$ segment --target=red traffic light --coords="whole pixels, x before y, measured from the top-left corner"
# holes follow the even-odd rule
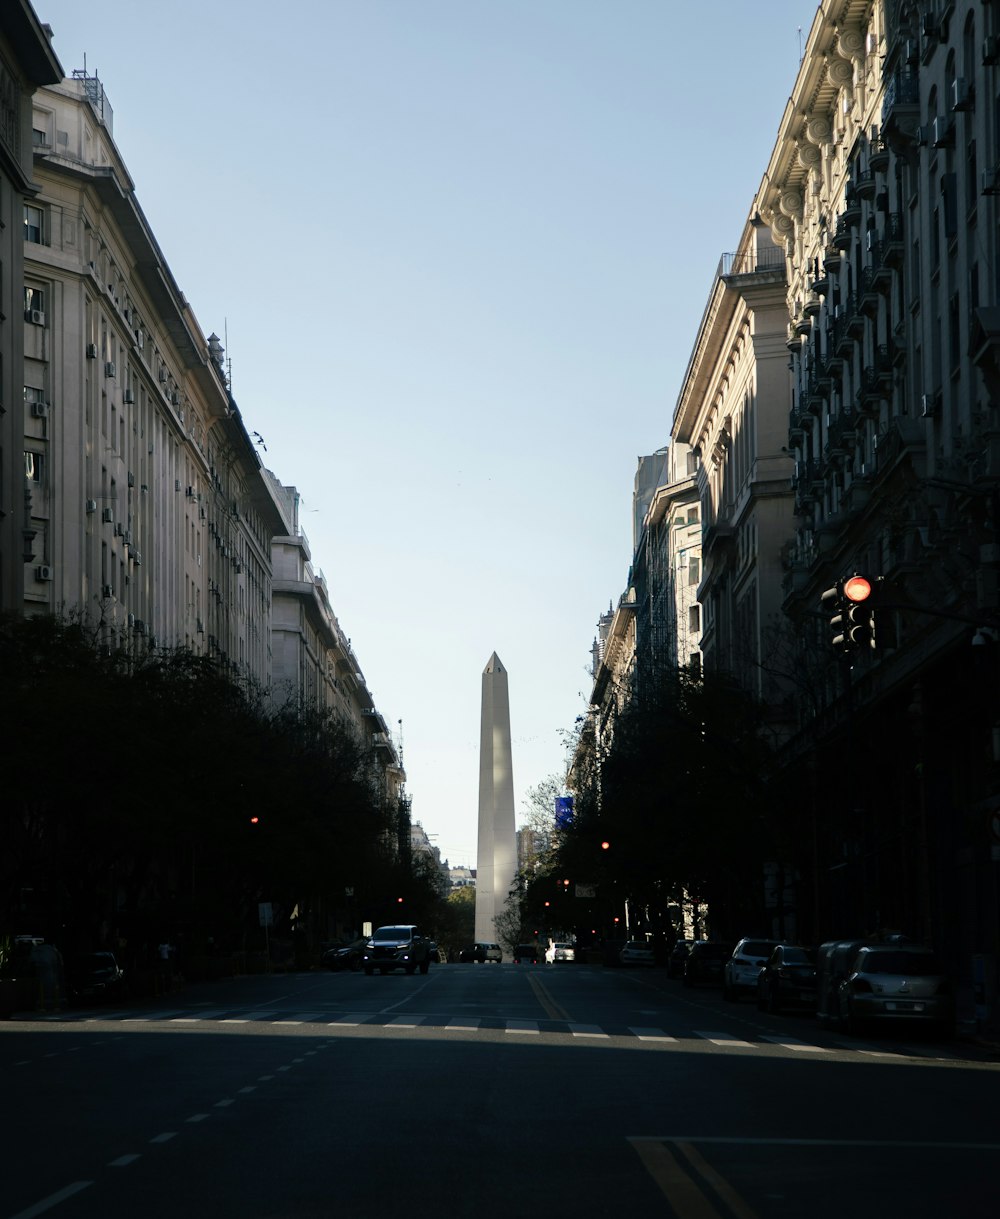
[[[601,843],[601,849],[606,851],[606,850],[610,849],[610,842],[607,840],[603,840]]]
[[[255,825],[259,823],[259,818],[256,814],[249,819],[251,824]]]
[[[843,581],[843,596],[851,602],[858,603],[866,600],[872,595],[872,585],[868,579],[860,575],[854,575]]]

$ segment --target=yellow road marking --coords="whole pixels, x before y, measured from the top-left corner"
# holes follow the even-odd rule
[[[678,1149],[697,1171],[701,1177],[716,1193],[731,1210],[736,1219],[757,1219],[756,1215],[729,1183],[708,1164],[691,1143],[683,1142],[677,1144]]]
[[[571,1018],[567,1012],[552,998],[544,984],[536,974],[532,973],[528,975],[528,981],[549,1018],[570,1022]]]
[[[679,1219],[721,1219],[720,1215],[692,1178],[663,1143],[630,1140],[646,1168],[663,1193]]]

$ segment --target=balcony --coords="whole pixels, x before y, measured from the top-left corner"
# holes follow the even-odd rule
[[[880,137],[876,137],[871,144],[869,154],[869,168],[876,173],[884,173],[888,168],[890,161],[890,151],[886,142]]]
[[[860,223],[862,216],[861,199],[856,191],[849,188],[845,194],[845,208],[842,214],[842,218],[849,227],[853,227]]]
[[[887,81],[883,99],[881,118],[882,138],[891,146],[895,144],[909,146],[914,142],[920,114],[919,101],[919,83],[915,68],[911,65],[904,71],[898,71]]]
[[[892,267],[902,265],[904,250],[904,234],[902,216],[899,212],[889,214],[886,218],[882,248],[883,260],[886,265]]]
[[[823,267],[829,273],[834,273],[839,270],[842,259],[842,250],[834,244],[827,247],[824,251],[822,258]]]
[[[855,182],[855,189],[858,197],[863,200],[869,200],[873,199],[876,192],[876,182],[874,170],[870,168],[858,172]]]
[[[841,215],[837,219],[833,240],[833,244],[839,251],[845,251],[849,249],[853,239],[850,225],[847,220],[845,215]]]
[[[876,285],[874,269],[870,266],[864,266],[861,271],[860,291],[857,300],[857,306],[859,312],[870,317],[877,314],[880,298],[880,294]]]
[[[864,334],[865,318],[860,307],[859,298],[851,293],[846,299],[844,307],[844,324],[848,335],[852,338],[859,338]]]
[[[885,385],[874,367],[866,367],[862,373],[861,383],[856,396],[859,412],[866,414],[876,414],[880,405],[886,398]]]

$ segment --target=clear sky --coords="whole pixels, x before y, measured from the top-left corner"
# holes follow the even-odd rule
[[[126,0],[32,0],[67,74],[84,66],[101,77],[114,112],[114,134],[156,238],[205,333],[227,334],[234,392],[247,428],[264,436],[266,465],[303,495],[302,524],[380,712],[402,739],[413,812],[451,863],[475,864],[481,673],[494,650],[509,672],[516,812],[521,823],[527,790],[565,769],[565,740],[587,703],[596,619],[625,588],[632,552],[631,495],[637,457],[667,444],[674,404],[721,253],[734,249],[769,157],[816,7],[812,0],[383,0],[175,0],[153,7]]]

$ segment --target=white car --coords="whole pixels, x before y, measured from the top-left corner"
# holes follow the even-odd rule
[[[741,993],[756,994],[759,975],[773,951],[782,942],[775,940],[744,937],[737,944],[723,971],[723,997],[731,1001],[738,1001]]]
[[[546,954],[547,963],[575,962],[575,948],[573,944],[566,942],[554,942],[548,948]]]
[[[655,966],[655,956],[653,946],[645,941],[628,941],[619,952],[619,959],[622,965],[634,965]]]

